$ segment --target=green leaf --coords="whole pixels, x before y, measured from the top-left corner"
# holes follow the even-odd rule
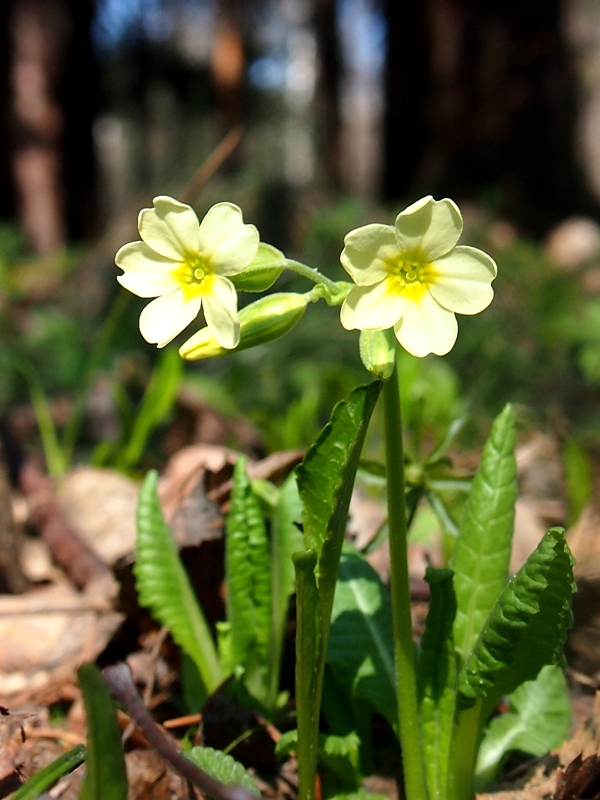
[[[168,627],[174,640],[196,664],[207,693],[214,691],[223,678],[216,651],[208,625],[196,598],[187,575],[179,559],[176,545],[164,520],[157,494],[158,475],[154,470],[147,474],[140,490],[137,514],[137,527],[136,560],[134,572],[140,605],[149,609],[160,623]]]
[[[11,796],[11,800],[35,800],[55,784],[57,780],[77,767],[85,761],[86,749],[83,745],[77,745],[35,774]]]
[[[303,508],[302,517],[306,552],[293,555],[296,570],[298,623],[296,639],[296,698],[300,736],[299,781],[301,795],[314,785],[316,765],[316,748],[325,659],[329,634],[331,611],[352,490],[367,426],[381,388],[380,381],[353,390],[347,401],[340,402],[333,410],[331,418],[297,469],[298,487]],[[318,575],[313,574],[316,565]]]
[[[284,254],[276,248],[264,242],[260,242],[256,256],[249,266],[240,273],[229,277],[237,291],[254,292],[264,292],[272,286],[285,268],[286,260]]]
[[[539,673],[535,680],[523,682],[511,696],[509,712],[496,717],[489,724],[479,750],[477,762],[477,779],[481,787],[497,778],[502,764],[509,752],[520,751],[534,757],[539,757],[560,745],[568,734],[571,722],[571,708],[567,684],[562,668],[555,665],[546,665]]]
[[[150,380],[136,414],[132,431],[128,441],[119,454],[116,465],[119,470],[128,470],[135,466],[141,458],[149,438],[156,428],[163,423],[170,412],[178,392],[183,372],[183,363],[176,350],[168,349],[164,351],[153,370]]]
[[[367,427],[382,386],[381,382],[377,381],[354,389],[346,401],[342,401],[334,408],[329,423],[325,426],[297,469],[298,486],[303,508],[304,537],[306,548],[314,550],[318,557],[318,586],[324,613],[324,624],[328,625],[338,571],[341,549],[347,523],[348,511],[352,490]]]
[[[453,574],[451,570],[428,567],[425,576],[431,591],[431,598],[420,650],[417,673],[419,684],[419,701],[425,770],[430,800],[443,800],[447,795],[452,735],[456,703],[456,655],[453,640],[453,627],[456,611],[456,599],[453,587]]]
[[[328,734],[319,736],[319,746],[318,761],[334,776],[344,785],[353,788],[357,786],[360,780],[359,761],[359,755],[360,739],[355,731],[351,731],[343,736]]]
[[[356,784],[359,773],[358,767],[360,740],[355,730],[345,735],[319,734],[318,738],[317,757],[318,762],[329,770],[345,783]],[[276,746],[276,756],[281,759],[291,752],[298,752],[298,730],[294,729],[284,733]]]
[[[366,560],[351,546],[345,545],[342,553],[333,606],[327,661],[331,667],[337,680],[350,688],[354,695],[365,699],[395,727],[397,720],[391,606],[389,596],[379,576]]]
[[[452,564],[455,574],[454,583],[458,607],[454,630],[455,645],[464,663],[490,611],[506,584],[508,572],[514,524],[514,508],[517,496],[515,449],[515,421],[513,409],[508,404],[495,421],[489,438],[484,448],[480,465],[473,481],[472,490],[466,506],[459,536],[455,546]]]
[[[278,501],[273,513],[271,525],[271,572],[272,594],[272,628],[269,655],[270,691],[269,704],[271,708],[276,702],[283,645],[289,601],[295,590],[295,574],[292,556],[303,549],[303,536],[299,526],[302,515],[302,511],[295,473],[291,473],[281,487]]]
[[[511,693],[524,681],[534,679],[542,667],[557,660],[561,652],[568,629],[572,623],[571,595],[574,590],[572,567],[573,561],[562,528],[552,528],[544,536],[538,546],[499,597],[459,675],[458,684],[465,705],[487,696],[486,706],[489,711],[500,696]]]
[[[182,754],[214,779],[227,786],[241,786],[260,799],[260,793],[251,777],[242,764],[229,755],[209,747],[196,746]]]
[[[238,665],[244,666],[248,690],[262,702],[266,700],[266,689],[265,685],[271,627],[272,600],[271,589],[271,568],[265,523],[261,513],[259,502],[252,490],[246,469],[246,459],[240,456],[235,465],[230,509],[226,524],[225,562],[226,566],[227,594],[226,606],[229,631],[229,644],[232,663],[227,666],[232,669]]]
[[[127,800],[128,788],[121,735],[114,704],[107,686],[99,670],[92,664],[84,664],[78,670],[79,683],[82,689],[88,728],[88,741],[86,759],[86,773],[82,788],[79,796],[80,800]]]

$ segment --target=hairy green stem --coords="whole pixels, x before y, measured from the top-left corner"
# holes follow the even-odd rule
[[[391,585],[399,728],[399,735],[402,752],[406,800],[427,800],[419,719],[411,614],[407,548],[407,530],[403,444],[400,397],[397,368],[384,384],[383,393],[386,455],[388,518],[391,570],[390,579]]]
[[[317,284],[320,283],[325,284],[330,290],[335,292],[337,289],[337,284],[329,279],[317,270],[292,259],[286,259],[286,267],[297,274],[308,279]]]

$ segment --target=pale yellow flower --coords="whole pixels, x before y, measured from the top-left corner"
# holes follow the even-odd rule
[[[237,307],[237,293],[229,277],[238,274],[252,262],[258,250],[259,233],[253,225],[243,223],[242,210],[234,204],[224,202],[214,205],[200,223],[192,208],[170,197],[160,196],[153,199],[153,208],[142,209],[137,220],[141,240],[127,244],[117,252],[115,262],[125,272],[117,278],[123,287],[142,298],[156,298],[143,309],[139,323],[142,336],[149,342],[163,348],[197,317],[202,306],[207,325],[223,348],[232,349],[239,343],[240,329]]]
[[[428,196],[411,205],[397,216],[394,226],[371,224],[352,231],[345,237],[341,263],[355,283],[341,309],[341,322],[346,329],[381,330],[392,328],[399,343],[411,354],[422,357],[430,353],[445,355],[455,343],[458,330],[455,313],[471,315],[479,313],[489,305],[493,297],[491,284],[498,271],[493,259],[481,250],[472,247],[456,245],[464,227],[461,215],[455,203],[448,198],[438,201]]]

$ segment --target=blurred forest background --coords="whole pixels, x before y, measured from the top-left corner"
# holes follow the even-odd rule
[[[567,215],[596,212],[600,186],[600,8],[594,0],[533,0],[524,4],[500,0],[423,0],[408,4],[378,0],[5,0],[0,11],[1,60],[0,216],[20,220],[35,251],[48,252],[70,240],[91,237],[132,202],[134,194],[157,192],[186,179],[228,128],[243,124],[245,137],[235,167],[255,173],[265,202],[293,201],[297,190],[309,186],[396,201],[429,193],[480,202],[539,235]]]
[[[600,393],[600,67],[600,4],[594,0],[421,0],[411,3],[373,0],[6,0],[0,4],[0,331],[1,405],[5,408],[31,393],[31,379],[23,381],[23,363],[31,365],[49,396],[78,391],[94,344],[118,294],[113,257],[119,245],[136,238],[136,213],[157,194],[170,194],[193,203],[200,213],[221,198],[239,203],[265,240],[337,278],[343,237],[348,230],[373,220],[391,222],[400,208],[425,194],[453,197],[463,208],[470,243],[487,248],[500,263],[496,302],[481,318],[463,319],[457,348],[437,371],[436,385],[453,385],[452,396],[467,392],[472,406],[495,414],[507,399],[525,403],[544,419],[564,419],[596,435],[600,429],[595,413]],[[274,446],[305,445],[342,391],[364,376],[357,358],[355,337],[341,330],[335,314],[325,309],[267,353],[261,348],[218,363],[189,368],[197,383],[215,378],[230,405],[234,396],[255,423],[280,425],[267,441]],[[136,318],[143,303],[132,297],[97,365],[117,380],[128,381],[145,358],[147,376],[156,354],[140,340]],[[220,145],[230,153],[201,194],[198,171]],[[123,366],[125,354],[137,350],[135,369]],[[298,279],[283,278],[293,289]]]

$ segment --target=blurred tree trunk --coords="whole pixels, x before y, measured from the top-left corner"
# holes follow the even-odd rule
[[[340,86],[342,63],[337,25],[337,0],[315,0],[315,11],[314,15],[319,69],[317,88],[317,117],[320,123],[323,139],[323,161],[325,182],[330,188],[339,189],[341,174],[341,145],[340,138],[341,126],[340,103]]]
[[[575,129],[578,90],[567,54],[562,27],[562,5],[560,0],[531,0],[527,3],[508,3],[497,0],[427,0],[407,5],[388,0],[386,10],[388,26],[388,58],[386,76],[385,162],[384,195],[386,199],[414,198],[427,193],[479,200],[484,196],[498,211],[520,221],[532,231],[542,232],[564,216],[592,211],[596,206],[587,190],[576,158]]]
[[[64,133],[65,119],[57,97],[58,80],[63,68],[63,57],[69,22],[58,0],[22,0],[14,4],[11,26],[12,62],[10,69],[14,134],[12,162],[20,218],[31,245],[35,251],[42,254],[55,251],[64,244],[66,237],[64,187],[61,180],[62,166],[61,139]]]
[[[94,0],[5,0],[3,13],[9,53],[9,89],[8,148],[16,199],[17,214],[33,249],[41,254],[52,252],[61,247],[70,235],[77,236],[88,232],[93,214],[93,159],[92,122],[95,109],[96,82],[91,51],[90,28]]]

